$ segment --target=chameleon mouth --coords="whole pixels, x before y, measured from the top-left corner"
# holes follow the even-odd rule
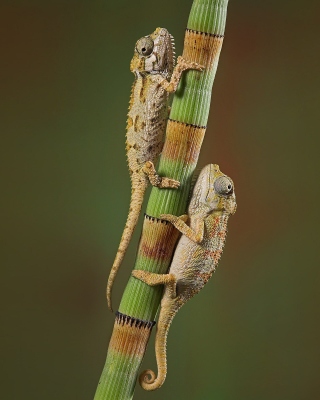
[[[226,204],[221,207],[217,208],[215,211],[221,212],[225,212],[230,214],[234,214],[236,212],[237,204],[234,202],[230,203],[232,204]]]

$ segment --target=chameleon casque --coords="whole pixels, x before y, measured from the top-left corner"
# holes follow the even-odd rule
[[[134,55],[131,61],[130,70],[136,75],[132,88],[127,121],[126,144],[127,157],[131,181],[131,196],[129,212],[119,246],[108,280],[106,294],[109,307],[112,311],[111,300],[111,291],[116,274],[123,259],[139,217],[146,189],[149,182],[154,186],[161,188],[171,188],[176,189],[180,186],[178,181],[165,177],[160,177],[156,172],[154,165],[162,150],[165,131],[169,112],[168,101],[169,94],[176,90],[183,71],[190,69],[202,71],[202,67],[196,63],[187,61],[179,56],[175,67],[174,45],[173,38],[165,28],[157,28],[153,33],[138,40],[135,46]]]
[[[232,180],[221,172],[218,165],[210,164],[203,168],[196,182],[190,202],[187,215],[179,217],[168,214],[164,214],[159,217],[172,223],[182,234],[174,254],[170,269],[168,274],[157,274],[141,270],[134,270],[131,275],[149,285],[165,285],[157,327],[155,348],[158,371],[158,376],[151,370],[146,370],[140,376],[140,384],[146,390],[154,390],[162,386],[165,380],[167,371],[166,348],[167,336],[170,325],[177,311],[192,297],[200,291],[212,275],[215,270],[223,250],[227,229],[227,222],[230,215],[236,212],[236,200]],[[189,226],[184,222],[189,219]]]

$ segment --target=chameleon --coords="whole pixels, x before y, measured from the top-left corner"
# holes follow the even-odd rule
[[[167,364],[166,347],[168,331],[172,321],[177,312],[185,303],[202,289],[214,272],[220,259],[225,241],[229,216],[236,212],[236,202],[233,181],[221,172],[218,165],[210,164],[202,169],[196,182],[193,190],[188,209],[188,215],[183,215],[179,217],[169,214],[161,214],[160,218],[173,224],[182,234],[176,248],[168,274],[157,274],[142,270],[133,270],[131,275],[151,286],[164,285],[164,293],[162,297],[155,342],[155,348],[158,372],[158,376],[151,370],[143,371],[139,379],[141,386],[146,390],[155,390],[162,386],[165,380],[167,372]],[[185,223],[189,219],[189,226]]]
[[[160,177],[155,170],[154,164],[162,151],[164,134],[169,113],[168,98],[170,93],[175,92],[183,71],[190,69],[202,71],[203,67],[194,62],[189,62],[179,56],[175,65],[174,39],[165,28],[157,28],[154,32],[139,39],[136,43],[133,57],[130,64],[130,70],[136,75],[132,87],[127,121],[126,140],[126,146],[127,158],[131,181],[131,196],[128,216],[115,259],[109,275],[106,292],[108,307],[112,312],[111,297],[112,286],[118,270],[122,262],[140,214],[145,192],[149,182],[154,186],[161,188],[177,189],[180,184],[177,180],[166,177]]]

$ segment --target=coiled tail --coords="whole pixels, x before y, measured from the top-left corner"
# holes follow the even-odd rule
[[[122,262],[132,236],[134,230],[137,224],[141,209],[147,185],[147,183],[140,182],[139,186],[132,185],[132,191],[128,216],[115,259],[109,275],[106,291],[106,295],[109,309],[112,311],[112,300],[111,302],[112,287],[117,273]]]
[[[155,390],[161,387],[166,379],[167,371],[167,358],[166,349],[168,332],[172,321],[175,315],[180,307],[177,307],[175,299],[167,300],[165,304],[161,304],[161,309],[157,328],[155,344],[156,359],[157,363],[158,373],[157,377],[154,371],[150,370],[146,370],[142,372],[139,378],[139,382],[143,389],[150,391]]]

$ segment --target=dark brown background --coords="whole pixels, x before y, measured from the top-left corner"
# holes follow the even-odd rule
[[[114,318],[107,310],[104,294],[107,278],[125,221],[130,191],[124,151],[126,113],[132,76],[128,69],[135,41],[158,26],[165,26],[176,37],[177,51],[181,54],[183,34],[192,0],[164,0],[160,2],[119,0],[118,1],[55,1],[3,2],[0,9],[1,49],[1,158],[2,240],[1,362],[1,399],[92,400],[105,358]],[[169,334],[168,352],[169,372],[164,388],[154,393],[145,393],[137,386],[135,399],[313,400],[319,396],[319,211],[319,2],[232,0],[229,5],[225,42],[214,86],[210,120],[199,165],[214,162],[235,181],[239,209],[230,222],[226,248],[217,273],[205,289],[178,314]],[[134,240],[115,286],[114,303],[118,304],[133,263],[139,231]],[[154,349],[150,345],[143,367],[155,367]]]

